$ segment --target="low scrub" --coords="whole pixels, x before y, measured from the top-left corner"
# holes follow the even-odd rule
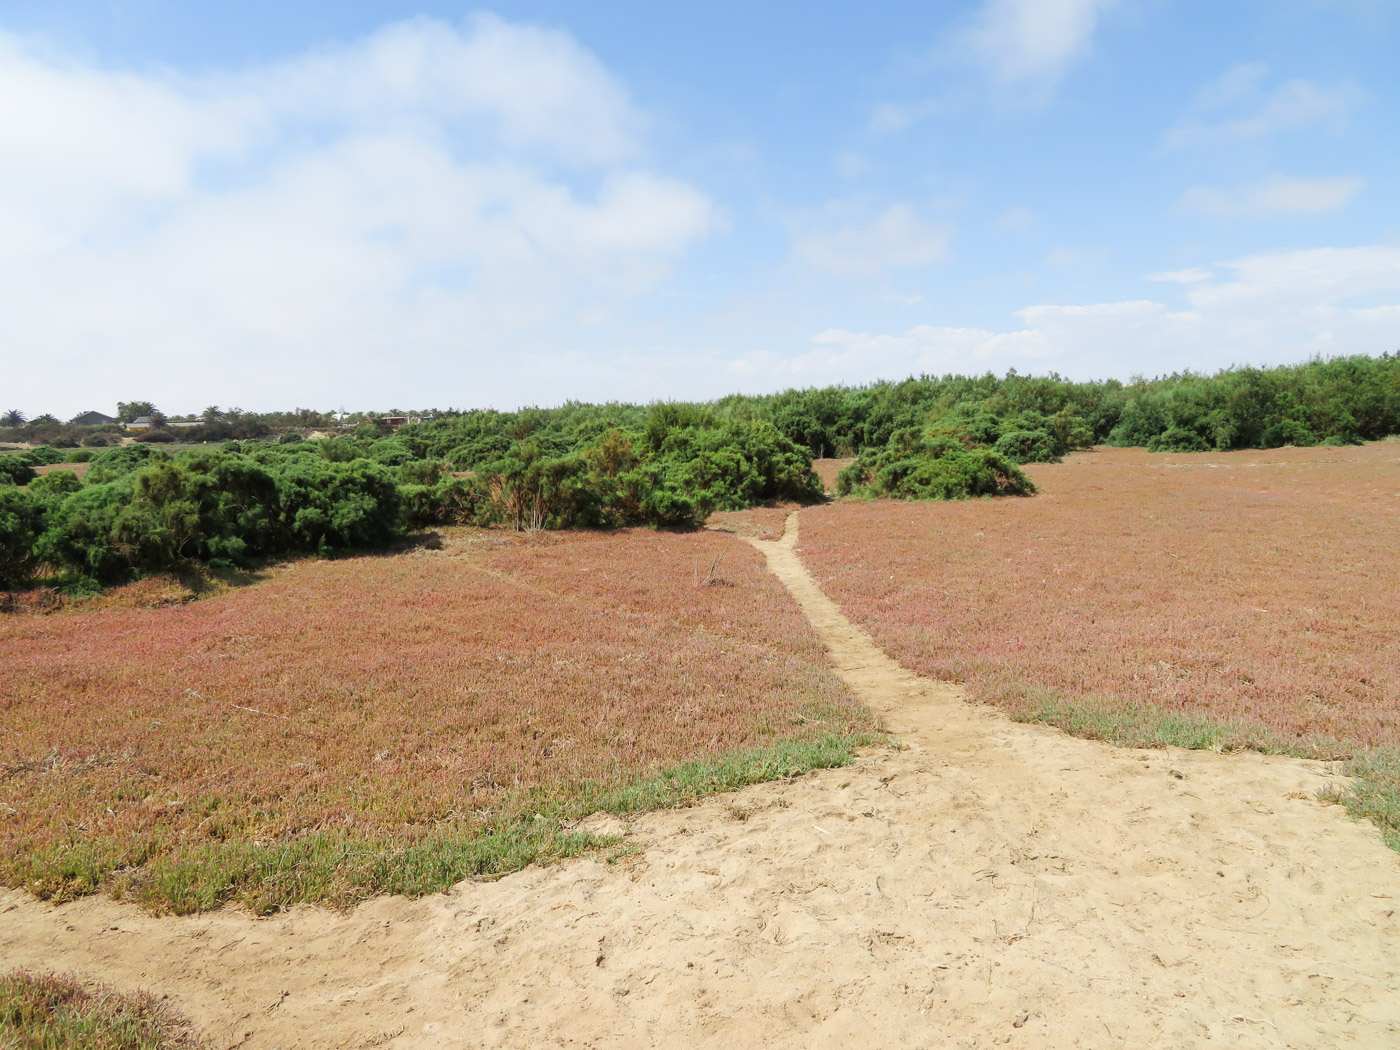
[[[593,809],[627,812],[847,760],[854,745],[874,740],[875,724],[828,669],[820,641],[756,552],[728,536],[643,530],[522,535],[449,529],[441,549],[293,563],[208,600],[157,608],[116,608],[114,591],[90,606],[7,619],[0,675],[6,812],[0,823],[0,879],[58,901],[104,889],[158,911],[192,911],[235,900],[261,912],[309,899],[347,905],[378,892],[433,892],[459,880],[608,844],[571,826]]]

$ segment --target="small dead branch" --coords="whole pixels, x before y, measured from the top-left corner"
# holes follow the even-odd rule
[[[290,720],[287,716],[275,713],[263,711],[257,709],[236,704],[230,703],[230,706],[236,709],[247,712],[266,716],[279,718],[285,720]]]
[[[703,578],[700,577],[698,566],[694,568],[695,582],[695,587],[713,586],[720,582],[718,572],[726,551],[722,550],[717,554]]]

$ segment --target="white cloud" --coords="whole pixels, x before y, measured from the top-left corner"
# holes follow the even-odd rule
[[[9,380],[58,413],[146,395],[174,410],[198,398],[259,408],[342,399],[411,401],[414,391],[488,391],[557,341],[560,329],[654,286],[677,257],[720,222],[715,206],[698,188],[643,166],[645,121],[618,82],[568,35],[481,16],[459,28],[426,19],[388,27],[365,39],[274,64],[199,78],[111,71],[43,53],[17,38],[0,35],[0,96],[24,103],[0,107],[0,306],[12,359]]]
[[[1364,97],[1354,82],[1348,80],[1331,85],[1324,85],[1301,79],[1288,80],[1265,93],[1262,86],[1267,67],[1251,64],[1234,68],[1218,80],[1205,86],[1197,96],[1194,118],[1168,131],[1163,140],[1167,149],[1263,139],[1284,132],[1300,130],[1316,126],[1335,127]],[[1203,119],[1208,112],[1233,108],[1234,115],[1219,119]]]
[[[1173,271],[1164,271],[1148,275],[1147,279],[1151,281],[1173,283],[1187,285],[1199,283],[1213,278],[1213,272],[1203,268],[1187,268]]]
[[[1268,65],[1258,62],[1237,64],[1215,80],[1207,83],[1197,93],[1195,104],[1198,110],[1206,111],[1223,108],[1254,100],[1259,97],[1263,83],[1268,74]]]
[[[1031,210],[1023,206],[1017,206],[1009,209],[997,218],[995,225],[998,232],[1009,234],[1018,234],[1027,233],[1036,226],[1036,217]]]
[[[899,133],[920,120],[938,113],[946,107],[938,99],[924,99],[910,102],[898,102],[886,101],[878,103],[873,109],[868,122],[869,131],[875,136],[884,136]]]
[[[1155,275],[1156,279],[1188,284],[1186,310],[1147,300],[1078,305],[1034,305],[1017,312],[1024,326],[1006,332],[921,325],[893,335],[828,329],[812,337],[810,350],[787,360],[756,355],[744,359],[747,375],[767,378],[769,385],[855,383],[922,373],[1053,369],[1077,378],[1161,374],[1186,369],[1210,371],[1236,364],[1298,361],[1315,354],[1377,353],[1395,349],[1400,340],[1400,247],[1368,247],[1264,253],[1217,264],[1233,278],[1216,281],[1209,270],[1196,268]],[[1377,295],[1393,297],[1396,303],[1356,307],[1348,301]]]
[[[1053,248],[1046,257],[1046,262],[1050,265],[1060,267],[1081,263],[1095,263],[1100,262],[1107,258],[1107,250],[1102,248],[1085,250],[1060,245]]]
[[[839,216],[848,209],[841,205],[832,206],[816,226],[799,233],[794,242],[794,252],[798,259],[816,269],[843,276],[868,276],[890,269],[927,265],[944,258],[953,233],[951,223],[923,219],[912,207],[900,204],[888,208],[870,219],[843,219]]]
[[[1052,88],[1062,77],[1070,65],[1091,53],[1093,35],[1102,14],[1114,5],[1115,0],[987,0],[974,24],[963,36],[961,41],[981,63],[995,82],[1009,86],[1025,86],[1041,90]]]
[[[1345,205],[1365,184],[1365,180],[1357,177],[1303,178],[1274,175],[1261,183],[1230,189],[1200,186],[1190,188],[1178,199],[1178,207],[1183,211],[1217,217],[1261,217],[1273,215],[1314,213],[1334,211]]]
[[[843,178],[854,179],[866,174],[872,170],[872,165],[866,157],[851,151],[840,151],[834,158],[834,164],[837,171]]]

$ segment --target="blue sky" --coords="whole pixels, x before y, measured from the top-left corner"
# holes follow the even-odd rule
[[[68,415],[139,396],[175,413],[215,404],[248,408],[474,406],[699,397],[935,372],[1055,372],[1087,380],[1400,348],[1400,1],[1241,0],[1209,5],[1168,0],[992,0],[924,5],[748,4],[500,3],[486,10],[448,3],[0,2],[0,316],[6,317],[1,407]]]

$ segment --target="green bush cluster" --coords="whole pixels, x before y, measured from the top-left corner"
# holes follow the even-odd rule
[[[335,464],[316,455],[283,455],[275,446],[256,451],[192,450],[171,458],[137,444],[99,454],[83,482],[71,471],[53,472],[21,489],[5,488],[0,511],[0,534],[7,555],[0,565],[0,586],[21,587],[43,565],[81,588],[121,581],[141,572],[168,569],[189,558],[225,565],[243,564],[254,556],[293,551],[327,552],[335,549],[383,544],[401,531],[403,516],[399,488],[391,471],[367,459]]]
[[[1298,446],[1355,444],[1400,432],[1400,357],[1351,357],[1274,369],[1236,369],[1211,377],[1186,374],[1136,385],[1123,403],[1116,423],[1104,440],[1111,445],[1147,447],[1150,451],[1181,452]]]
[[[863,453],[838,474],[837,495],[867,498],[892,498],[926,500],[950,500],[983,496],[1028,495],[1036,491],[1032,482],[1011,459],[991,448],[970,447],[932,427],[897,430],[883,449]]]
[[[713,508],[736,509],[759,501],[821,498],[808,453],[766,421],[724,422],[677,406],[656,406],[630,430],[581,428],[564,437],[523,431],[470,472],[452,471],[448,459],[431,457],[429,443],[409,432],[281,443],[248,440],[170,454],[149,444],[130,444],[92,454],[85,480],[66,470],[35,480],[30,457],[13,457],[12,475],[26,488],[7,485],[0,508],[0,538],[5,544],[0,586],[19,587],[43,570],[82,591],[195,559],[216,565],[238,565],[268,554],[382,546],[407,527],[457,523],[526,528],[700,525]],[[460,433],[441,440],[460,448]]]
[[[444,476],[432,483],[423,478],[404,487],[410,523],[424,525],[451,520],[519,528],[611,527],[629,525],[695,527],[715,509],[739,509],[764,501],[788,500],[809,502],[821,498],[820,484],[811,470],[810,454],[764,422],[693,425],[695,421],[670,419],[670,408],[662,408],[648,426],[633,431],[612,427],[577,447],[561,451],[531,437],[515,440],[487,462],[474,463],[468,477]],[[467,457],[458,445],[448,456],[459,467]],[[400,467],[401,475],[420,467],[410,462]]]

